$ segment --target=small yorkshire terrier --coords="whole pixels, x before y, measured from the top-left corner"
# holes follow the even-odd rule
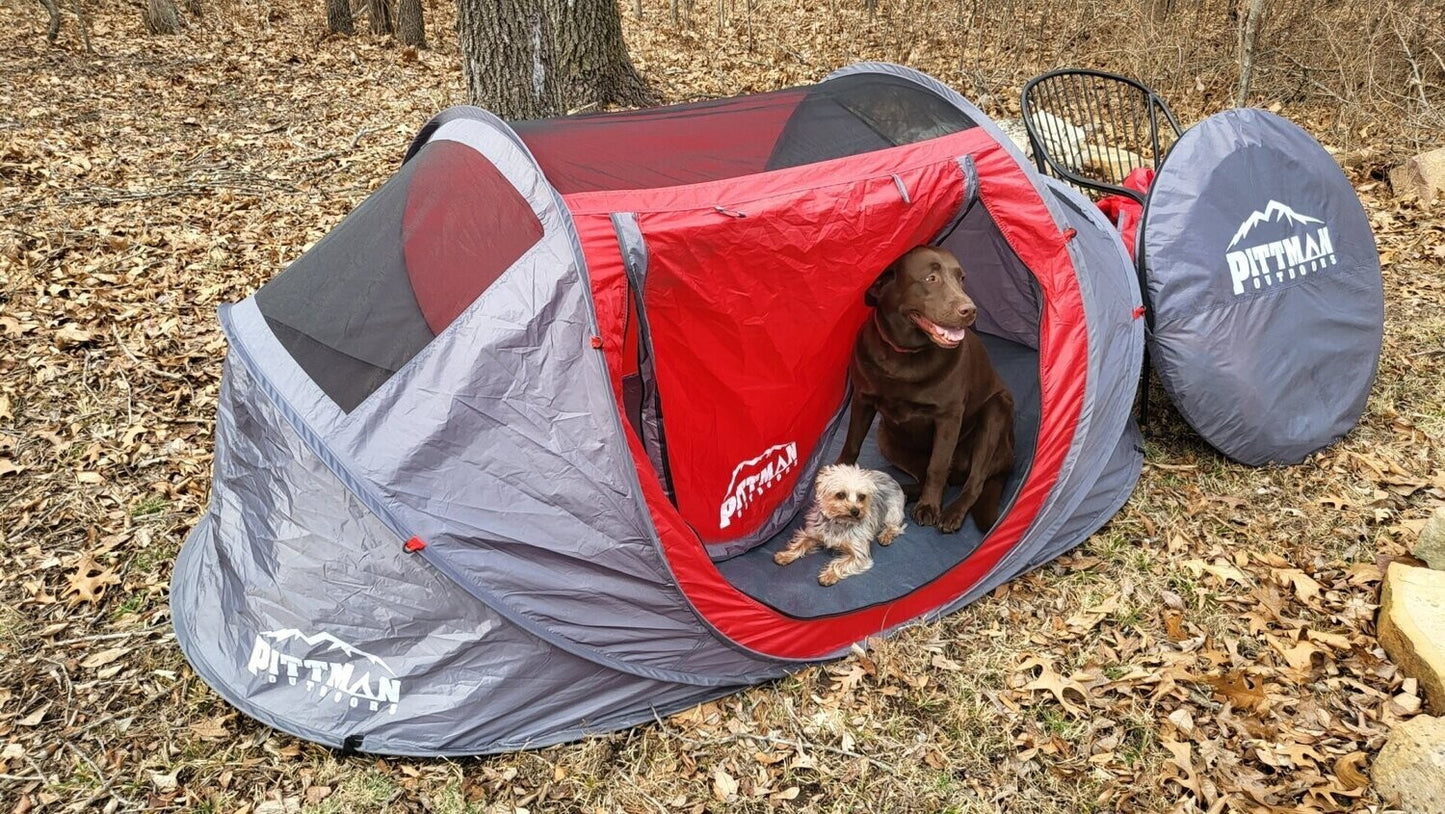
[[[847,577],[865,572],[873,566],[869,545],[873,539],[886,546],[905,531],[904,516],[905,495],[896,480],[884,472],[864,469],[854,465],[829,465],[820,470],[815,483],[815,501],[807,516],[805,526],[797,531],[787,546],[774,555],[777,565],[788,565],[819,547],[838,551],[840,555],[828,563],[819,576],[819,584],[830,586]]]

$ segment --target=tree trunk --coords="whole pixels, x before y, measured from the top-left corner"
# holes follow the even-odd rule
[[[95,54],[90,37],[88,20],[82,4],[82,0],[73,0],[74,10],[77,17],[78,27],[80,31],[82,42],[87,53],[91,54]]]
[[[354,34],[354,28],[350,0],[326,0],[327,25],[329,33],[343,34],[349,36]]]
[[[1248,12],[1241,31],[1239,63],[1240,67],[1240,78],[1235,101],[1236,107],[1241,107],[1247,104],[1254,66],[1255,44],[1259,20],[1267,0],[1250,0]]]
[[[167,35],[179,33],[180,27],[180,16],[175,0],[148,0],[148,4],[144,14],[144,21],[148,31],[153,34],[163,34]]]
[[[367,0],[368,16],[370,20],[370,29],[373,34],[384,35],[392,33],[393,29],[389,0]]]
[[[514,120],[546,117],[611,104],[640,104],[651,100],[647,88],[632,64],[623,40],[619,10],[615,0],[459,0],[458,35],[471,102]]]
[[[404,45],[426,48],[425,28],[421,0],[399,0],[396,17],[396,30],[398,40]]]
[[[47,41],[53,44],[57,38],[61,20],[59,11],[54,0],[40,0],[41,4],[45,7],[49,15],[49,21],[47,33]]]

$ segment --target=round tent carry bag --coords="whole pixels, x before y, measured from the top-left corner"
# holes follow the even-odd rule
[[[1151,190],[1145,212],[1142,236],[1145,283],[1151,310],[1149,350],[1162,384],[1185,419],[1205,440],[1229,458],[1248,465],[1293,464],[1344,436],[1358,422],[1374,379],[1383,337],[1383,287],[1377,250],[1363,207],[1336,162],[1311,136],[1285,119],[1254,108],[1218,113],[1187,131],[1172,149]]]

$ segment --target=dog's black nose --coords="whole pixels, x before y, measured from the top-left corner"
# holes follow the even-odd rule
[[[851,507],[850,510],[850,514],[855,518],[860,516],[861,512],[860,507]]]

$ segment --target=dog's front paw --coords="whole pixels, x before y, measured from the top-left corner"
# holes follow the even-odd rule
[[[950,509],[943,514],[938,526],[939,530],[945,533],[955,533],[960,529],[966,517],[967,512],[963,509]]]
[[[819,584],[823,586],[830,586],[834,585],[839,581],[840,577],[835,569],[827,568],[820,573],[818,580]]]
[[[940,507],[938,503],[929,501],[920,501],[915,507],[912,514],[914,520],[921,526],[933,526],[938,523],[940,514]]]

